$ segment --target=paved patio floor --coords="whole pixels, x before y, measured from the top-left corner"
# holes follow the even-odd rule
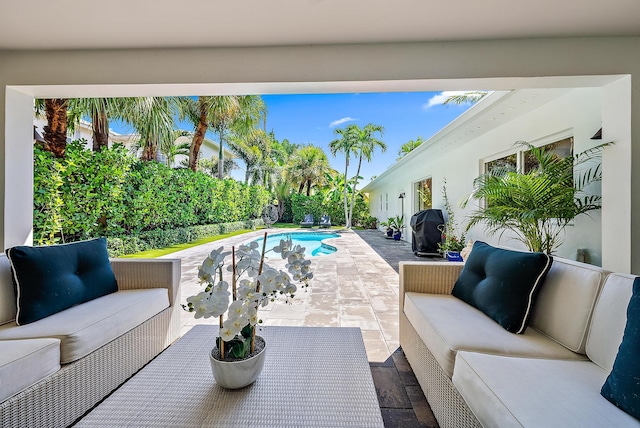
[[[281,325],[292,326],[340,326],[361,328],[368,357],[370,362],[385,362],[399,346],[398,319],[398,283],[397,262],[403,259],[417,259],[411,251],[410,244],[385,239],[379,231],[338,231],[340,237],[325,241],[339,249],[336,253],[311,258],[314,278],[308,291],[298,293],[291,304],[275,303],[259,311],[265,326]],[[197,278],[198,266],[210,251],[221,246],[227,248],[262,236],[265,231],[256,231],[173,253],[164,257],[182,259],[182,301],[202,290]],[[182,316],[182,334],[198,323],[218,323],[217,319],[194,319],[190,313],[184,312]],[[283,229],[271,228],[268,233],[294,232],[294,229]],[[275,266],[283,262],[270,260]],[[388,256],[388,263],[379,253]],[[376,246],[377,251],[366,242]],[[395,270],[389,263],[394,264]]]
[[[399,346],[398,317],[398,263],[403,260],[430,260],[414,256],[409,243],[387,240],[380,231],[366,230],[362,231],[337,231],[342,236],[326,241],[339,249],[336,253],[312,258],[313,263],[314,279],[308,292],[298,293],[292,305],[280,304],[271,305],[259,312],[266,325],[317,326],[345,326],[361,328],[385,427],[390,428],[437,428],[438,425],[419,385]],[[174,253],[164,257],[182,259],[182,301],[201,290],[197,277],[197,267],[210,251],[221,246],[227,248],[262,236],[265,231],[257,231]],[[196,320],[187,312],[182,313],[182,334],[197,323],[217,323],[217,319]],[[274,229],[268,233],[294,232],[294,229]]]

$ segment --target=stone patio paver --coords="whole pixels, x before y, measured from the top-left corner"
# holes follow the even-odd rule
[[[361,328],[369,361],[374,362],[385,362],[399,346],[398,317],[398,274],[379,253],[397,256],[403,248],[405,257],[413,256],[407,243],[383,240],[379,231],[346,231],[338,231],[340,237],[326,241],[338,249],[336,253],[311,258],[314,277],[308,292],[298,292],[291,305],[276,303],[260,310],[259,314],[265,326],[340,326]],[[162,257],[182,259],[182,285],[181,302],[185,302],[187,297],[203,291],[197,277],[198,266],[211,250],[224,246],[228,250],[233,246],[258,238],[265,233],[261,230],[229,238],[170,254]],[[194,319],[191,313],[184,312],[181,316],[183,334],[196,324],[216,324],[218,319]],[[294,232],[298,230],[271,228],[268,233],[279,233]],[[375,239],[381,248],[375,250],[365,241]],[[284,267],[284,261],[273,259],[269,262],[274,266]],[[388,246],[394,251],[388,251],[384,246]]]

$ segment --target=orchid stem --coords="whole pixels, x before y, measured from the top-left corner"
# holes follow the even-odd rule
[[[265,250],[266,250],[267,232],[264,233],[262,248],[261,257],[259,268],[258,275],[261,275],[263,270]],[[256,326],[254,326],[252,331],[251,346],[251,353],[255,352],[255,346]],[[260,283],[261,282],[257,281],[256,288],[256,294],[259,294],[260,290]],[[256,304],[256,310],[259,308]]]

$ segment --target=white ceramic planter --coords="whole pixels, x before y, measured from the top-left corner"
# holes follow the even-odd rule
[[[237,389],[242,388],[251,384],[257,379],[263,369],[267,346],[265,340],[265,347],[256,355],[247,359],[239,361],[220,361],[214,358],[209,354],[213,376],[217,384],[228,389]]]

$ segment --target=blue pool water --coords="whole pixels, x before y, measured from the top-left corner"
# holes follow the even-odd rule
[[[281,239],[285,239],[289,235],[293,242],[293,246],[298,245],[305,247],[305,254],[307,257],[311,257],[334,253],[338,250],[333,246],[322,242],[324,240],[332,238],[336,238],[340,236],[339,234],[326,232],[294,232],[290,233],[286,233],[268,234],[266,248],[268,250],[279,244]],[[261,249],[263,238],[260,238],[255,240],[259,245],[259,249]]]

